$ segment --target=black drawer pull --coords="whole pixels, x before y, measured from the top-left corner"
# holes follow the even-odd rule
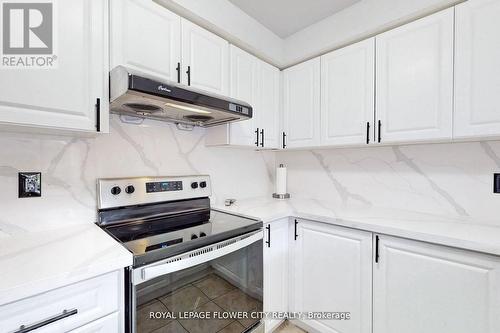
[[[254,143],[258,148],[259,146],[259,129],[258,127],[254,133],[256,134],[256,142]]]
[[[262,129],[261,132],[261,144],[260,142],[261,147],[264,147],[264,140],[265,142],[264,135],[264,129]]]
[[[367,122],[366,135],[366,144],[369,144],[370,142],[370,122]]]
[[[24,333],[33,331],[40,328],[61,320],[77,314],[79,310],[75,309],[72,309],[74,310],[64,310],[61,314],[57,315],[54,316],[42,321],[28,326],[22,325],[20,327],[17,331],[13,332],[16,333]]]

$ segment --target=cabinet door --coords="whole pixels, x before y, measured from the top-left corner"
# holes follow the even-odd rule
[[[95,132],[97,123],[97,98],[100,102],[100,132],[109,131],[108,82],[109,69],[108,64],[108,1],[96,0],[76,0],[74,1],[59,1],[54,15],[55,47],[54,51],[57,58],[56,67],[44,69],[0,69],[0,124],[28,126],[76,131]]]
[[[180,26],[180,17],[150,0],[111,0],[110,32],[111,68],[121,65],[140,71],[163,80],[178,82],[178,74],[177,67],[180,62],[181,33]]]
[[[182,18],[182,60],[184,72],[181,79],[182,83],[210,92],[228,96],[229,90],[229,43],[225,40],[206,30]]]
[[[307,312],[350,312],[350,320],[308,320],[304,322],[319,332],[344,333],[371,333],[372,299],[372,233],[301,220],[298,224],[298,236],[294,244],[294,282],[292,290],[294,294],[292,311]]]
[[[258,101],[259,99],[259,72],[257,59],[253,56],[238,48],[231,45],[230,50],[230,61],[231,67],[230,84],[230,97],[249,103],[253,108],[253,115],[252,119],[237,122],[230,124],[230,145],[252,146],[256,148],[257,132],[256,134],[257,124],[257,117],[259,113]]]
[[[495,0],[471,0],[456,6],[455,93],[454,137],[461,138],[500,136],[500,39],[497,34],[500,29],[500,2]]]
[[[279,69],[262,61],[258,60],[260,64],[260,74],[259,79],[260,83],[260,99],[257,119],[258,127],[264,129],[264,139],[260,138],[261,142],[263,139],[265,148],[271,148],[275,149],[279,147],[280,143],[279,128],[279,109],[280,87],[280,73]]]
[[[454,9],[451,8],[387,32],[376,37],[376,91],[377,95],[376,109],[377,117],[380,122],[380,136],[383,143],[441,140],[452,139],[453,85],[453,49]]]
[[[321,57],[321,145],[338,145],[367,144],[373,141],[374,108],[375,70],[375,40],[373,38],[330,53]]]
[[[500,258],[424,243],[384,236],[380,236],[378,264],[374,266],[374,333],[419,333],[423,332],[450,333],[467,333],[474,332],[489,333],[500,332]]]
[[[283,78],[284,90],[283,94],[284,112],[283,118],[284,122],[284,131],[286,135],[286,144],[287,148],[292,148],[318,146],[320,142],[320,58],[316,58],[284,70]]]
[[[264,247],[264,312],[279,312],[284,313],[288,311],[288,263],[289,223],[288,219],[268,223],[265,227],[265,242]],[[265,332],[272,332],[281,322],[279,319],[266,319],[265,324]]]

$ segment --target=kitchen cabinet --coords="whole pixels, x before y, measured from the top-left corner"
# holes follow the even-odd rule
[[[110,0],[110,44],[111,54],[110,58],[111,68],[121,65],[167,81],[180,82],[181,40],[181,18],[175,14],[151,0]]]
[[[452,136],[453,101],[453,73],[454,9],[450,8],[376,36],[376,83],[377,141],[384,143],[393,143],[445,140],[451,140]]]
[[[288,255],[289,233],[289,219],[281,219],[283,220],[274,221],[265,225],[264,262],[264,302],[263,306],[265,312],[276,312],[283,313],[288,312]],[[274,318],[267,318],[265,321],[265,332],[271,332],[281,324],[282,320]]]
[[[229,92],[229,42],[179,16],[151,0],[112,0],[110,21],[111,29],[111,68],[121,65],[162,80],[180,83],[214,93],[227,96]]]
[[[359,145],[372,143],[374,139],[374,120],[375,112],[374,108],[375,96],[375,38],[366,40],[332,52],[321,57],[321,144],[330,146],[343,145]]]
[[[297,220],[296,229],[296,239],[293,243],[293,251],[292,274],[289,275],[292,280],[291,295],[291,311],[306,312],[350,312],[350,320],[311,319],[303,321],[318,332],[371,333],[372,299],[372,233],[303,220]]]
[[[279,103],[280,73],[278,69],[262,61],[250,54],[232,45],[230,45],[230,97],[247,102],[253,107],[253,114],[252,119],[232,123],[207,129],[206,145],[226,145],[257,148],[263,149],[270,148],[278,148],[279,142],[278,124],[279,120]]]
[[[461,139],[469,138],[500,137],[500,40],[497,35],[500,28],[500,2],[493,0],[470,0],[456,6],[455,55],[455,95],[454,138]]]
[[[492,256],[414,241],[379,235],[378,262],[374,265],[373,298],[374,333],[414,333],[429,332],[452,333],[468,333],[472,332],[491,333],[500,332],[500,258]]]
[[[182,66],[185,71],[181,76],[181,82],[186,85],[201,89],[205,91],[227,96],[229,92],[229,43],[222,38],[194,24],[187,20],[181,19],[182,41]]]
[[[57,10],[62,15],[57,15],[54,28],[54,49],[53,66],[41,69],[25,68],[0,68],[0,75],[0,125],[22,127],[35,127],[39,130],[57,130],[75,132],[109,132],[108,79],[109,70],[108,49],[108,1],[95,0],[58,1]]]
[[[23,325],[28,328],[35,324],[44,324],[36,332],[68,332],[76,328],[75,332],[122,332],[124,320],[124,283],[123,270],[112,272],[67,286],[56,289],[34,296],[0,306],[0,326],[3,332],[13,332]],[[109,315],[104,321],[100,319]]]
[[[283,70],[283,148],[297,148],[319,146],[320,141],[320,59],[319,57]]]

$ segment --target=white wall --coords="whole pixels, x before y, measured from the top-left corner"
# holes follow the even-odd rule
[[[394,210],[402,210],[445,217],[451,217],[481,223],[500,225],[498,215],[500,204],[500,194],[493,194],[493,173],[500,172],[500,141],[487,142],[419,145],[346,149],[333,149],[277,153],[276,162],[285,164],[288,169],[288,189],[292,196],[319,200],[329,204],[331,208],[349,206]]]
[[[171,10],[214,32],[239,47],[278,67],[283,68],[311,58],[376,34],[463,1],[457,0],[364,0],[302,30],[285,39],[280,38],[268,29],[227,0],[154,0]]]
[[[147,120],[143,126],[131,125],[121,123],[117,116],[112,116],[110,130],[111,134],[105,134],[92,138],[81,138],[0,132],[0,200],[1,204],[0,225],[0,236],[26,230],[42,230],[67,224],[80,223],[94,223],[96,219],[96,178],[168,175],[205,174],[211,175],[214,195],[212,199],[221,202],[227,198],[241,198],[268,195],[273,191],[272,173],[275,165],[274,154],[226,148],[206,148],[204,144],[205,130],[197,128],[192,132],[178,131],[174,125]],[[18,171],[42,171],[42,198],[18,198]]]
[[[278,67],[282,67],[284,56],[284,41],[268,29],[227,0],[153,0],[156,2],[199,25],[217,34],[237,46]]]
[[[377,34],[389,29],[400,25],[463,1],[461,0],[364,0],[308,27],[286,38],[283,63],[288,65],[297,63],[329,51]]]

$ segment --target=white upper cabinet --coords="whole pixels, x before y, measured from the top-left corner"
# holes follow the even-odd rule
[[[296,312],[350,312],[350,320],[339,320],[317,319],[304,321],[309,325],[313,327],[314,331],[328,333],[371,333],[372,299],[372,233],[314,222],[299,220],[297,230],[297,238],[294,243],[293,270],[289,277],[294,280],[290,291],[292,296],[292,306],[290,310]]]
[[[454,9],[450,8],[387,32],[376,37],[376,110],[378,122],[376,127],[381,129],[377,136],[377,142],[380,137],[382,143],[412,142],[438,140],[450,140],[452,136],[453,92],[453,51]]]
[[[380,236],[378,263],[374,264],[373,299],[374,333],[469,333],[473,332],[490,333],[500,332],[500,258],[476,253],[386,236]]]
[[[98,0],[77,0],[73,1],[58,1],[54,17],[54,54],[57,58],[54,67],[41,69],[21,68],[0,68],[0,124],[43,128],[67,131],[99,132],[108,132],[109,128],[108,77],[109,73],[108,62],[108,1]]]
[[[319,146],[320,142],[320,58],[316,58],[284,70],[283,75],[283,128],[285,136],[284,141],[285,148],[291,148]]]
[[[260,97],[259,92],[259,65],[256,58],[238,48],[231,45],[230,52],[230,97],[243,101],[251,105],[253,109],[253,115],[252,119],[237,122],[230,124],[231,137],[230,140],[232,145],[249,146],[257,146],[257,138],[260,133],[257,133],[257,118],[258,108],[256,104]]]
[[[228,95],[229,91],[229,43],[225,40],[214,34],[182,18],[181,31],[182,29],[182,60],[183,72],[181,76],[181,82],[188,85],[210,92],[222,95]]]
[[[373,142],[374,125],[375,53],[375,39],[371,38],[353,45],[334,51],[321,57],[321,145],[359,145]]]
[[[258,126],[260,129],[260,141],[261,147],[274,149],[278,148],[280,144],[279,123],[279,109],[280,87],[280,73],[279,69],[262,61],[259,60],[260,66],[259,65],[260,96],[259,105],[258,103],[256,117]]]
[[[471,0],[458,5],[456,9],[455,80],[455,103],[454,138],[467,138],[500,136],[500,39],[498,34],[500,30],[500,2],[496,0]]]
[[[181,54],[180,50],[181,42],[181,20],[179,16],[150,0],[111,0],[110,23],[110,43],[111,55],[110,59],[111,69],[121,64],[163,80],[178,82],[180,71]]]
[[[278,127],[279,115],[280,73],[278,69],[260,60],[254,56],[232,45],[230,45],[230,97],[249,103],[253,109],[252,119],[237,122],[208,129],[206,140],[206,145],[229,145],[264,149],[269,148],[277,148],[279,144],[279,138]]]

